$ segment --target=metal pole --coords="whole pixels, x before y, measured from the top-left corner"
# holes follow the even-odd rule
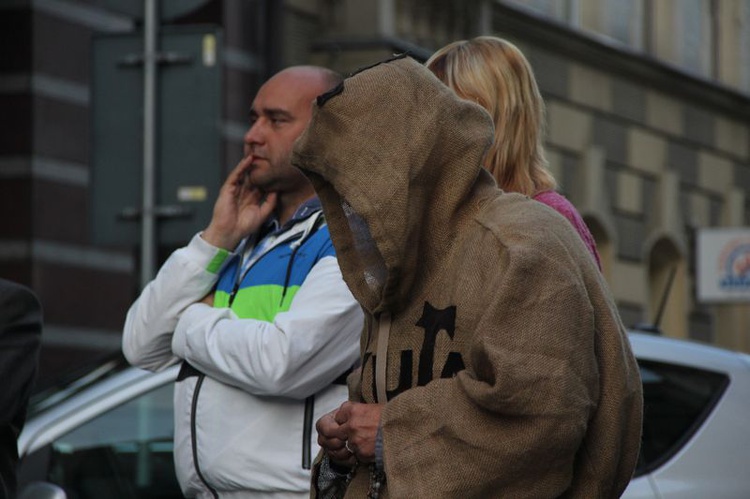
[[[145,287],[154,276],[156,247],[155,234],[155,188],[156,166],[156,94],[158,22],[157,0],[144,0],[144,58],[143,145],[143,176],[142,209],[141,266],[141,288]],[[139,435],[138,462],[135,479],[137,485],[144,487],[150,484],[150,457],[145,439],[148,429],[147,407],[140,403],[138,405]]]
[[[156,142],[156,87],[158,23],[157,0],[144,0],[144,110],[143,133],[143,180],[142,203],[141,271],[141,288],[145,287],[155,274],[156,247],[155,234],[155,212]]]

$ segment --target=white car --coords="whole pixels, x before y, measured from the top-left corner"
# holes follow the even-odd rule
[[[57,484],[72,498],[182,498],[173,470],[172,451],[173,421],[172,386],[177,373],[176,366],[161,373],[153,374],[127,366],[123,358],[117,357],[33,401],[27,423],[19,439],[19,484],[21,492],[32,483],[44,482]],[[640,366],[644,388],[645,410],[643,442],[638,469],[623,497],[631,499],[750,498],[750,433],[748,425],[750,402],[750,356],[695,343],[632,332],[630,338]]]
[[[28,418],[18,442],[20,461],[18,472],[19,496],[23,497],[26,487],[33,488],[43,482],[60,485],[69,498],[177,499],[183,497],[176,479],[173,460],[173,386],[179,367],[175,366],[156,374],[129,366],[120,354],[79,376],[74,375],[56,388],[32,398]],[[65,495],[50,495],[34,490],[28,497],[60,498]]]
[[[644,423],[641,452],[635,476],[624,493],[625,498],[695,499],[714,498],[750,498],[750,371],[750,356],[701,344],[642,334],[631,333],[631,343],[640,367],[644,391]]]

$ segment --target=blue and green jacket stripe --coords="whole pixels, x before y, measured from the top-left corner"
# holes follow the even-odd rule
[[[223,266],[218,282],[214,299],[214,307],[230,307],[239,318],[249,318],[271,322],[277,314],[288,310],[296,293],[315,264],[324,257],[329,256],[336,257],[327,227],[323,221],[318,200],[315,199],[303,205],[285,226],[268,234],[264,237],[276,237],[279,243],[272,243],[242,275],[242,261],[241,254],[232,255],[231,260],[224,265],[224,261],[230,254],[218,254],[209,266],[215,268]]]

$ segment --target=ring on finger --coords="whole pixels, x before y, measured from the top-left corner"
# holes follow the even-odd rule
[[[345,442],[345,447],[348,452],[352,454],[354,454],[354,452],[349,445],[349,441],[347,439]]]

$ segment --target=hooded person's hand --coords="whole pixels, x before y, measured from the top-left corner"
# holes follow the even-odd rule
[[[334,462],[345,464],[353,457],[361,463],[367,463],[375,461],[375,443],[383,406],[379,404],[368,404],[349,402],[344,402],[339,409],[323,416],[316,425],[319,435],[318,442]]]

